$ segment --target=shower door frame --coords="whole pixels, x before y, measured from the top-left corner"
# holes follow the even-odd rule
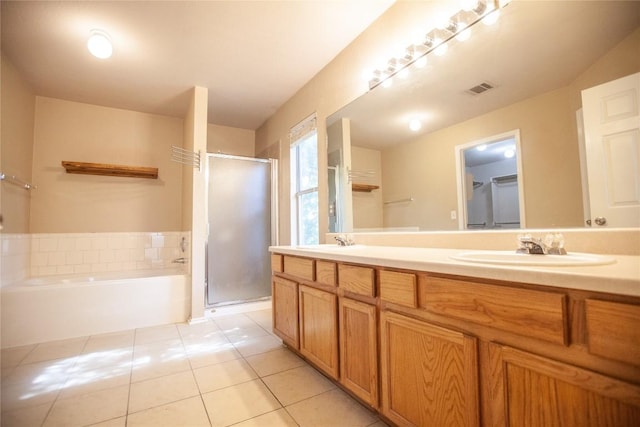
[[[269,158],[267,159],[219,153],[206,153],[206,169],[205,178],[207,199],[209,195],[210,176],[209,161],[212,158],[216,158],[229,159],[271,164],[270,183],[271,200],[270,204],[271,226],[271,245],[276,247],[279,243],[279,221],[278,198],[278,159]],[[209,212],[209,201],[205,205],[207,221],[207,237],[205,241],[205,309],[209,309],[223,306],[270,299],[272,296],[258,298],[250,300],[243,300],[213,303],[209,301],[209,237],[210,233]]]

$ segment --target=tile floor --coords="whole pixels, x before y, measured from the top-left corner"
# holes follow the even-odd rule
[[[173,324],[2,350],[1,427],[60,426],[101,426],[105,427],[162,426],[180,427],[195,426],[386,426],[374,413],[369,411],[283,346],[281,341],[271,333],[271,309],[215,317],[200,325]]]

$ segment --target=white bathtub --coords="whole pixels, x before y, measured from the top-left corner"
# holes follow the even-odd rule
[[[140,271],[45,277],[32,278],[1,288],[1,330],[2,348],[63,339],[185,321],[189,315],[191,302],[191,278],[178,270],[148,270]]]

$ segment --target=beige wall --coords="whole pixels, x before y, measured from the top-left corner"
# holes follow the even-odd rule
[[[570,88],[572,93],[571,106],[574,111],[581,107],[581,91],[599,84],[629,75],[634,73],[640,71],[640,28],[638,28],[621,42],[593,64],[571,83]]]
[[[0,154],[0,171],[8,175],[14,175],[24,181],[33,183],[32,176],[33,141],[35,105],[35,96],[33,90],[22,78],[11,62],[2,54],[1,63],[1,106],[2,118]],[[3,233],[29,233],[30,201],[32,193],[39,190],[27,190],[3,181],[0,187],[4,224]]]
[[[170,161],[171,145],[183,146],[183,123],[181,119],[37,96],[35,117],[33,179],[39,186],[37,193],[33,193],[31,208],[31,233],[60,232],[169,231],[180,230],[182,223],[182,165]],[[66,174],[61,165],[62,160],[141,166],[159,167],[159,176],[157,180],[148,179]]]
[[[358,192],[354,191],[352,194],[353,224],[354,231],[358,231],[358,229],[366,229],[379,228],[383,227],[383,200],[384,188],[382,188],[381,165],[381,151],[353,146],[351,148],[351,157],[352,171],[357,172],[372,172],[371,176],[365,179],[354,177],[352,182],[380,186],[381,188],[368,192]]]
[[[255,157],[255,132],[256,131],[210,124],[207,125],[207,153],[218,153],[241,156],[251,157]]]

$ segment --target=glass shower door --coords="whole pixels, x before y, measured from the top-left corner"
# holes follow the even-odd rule
[[[271,295],[270,268],[270,256],[267,248],[271,245],[272,220],[271,215],[271,172],[272,165],[270,160],[211,154],[208,158],[208,208],[209,232],[207,254],[207,302],[208,306],[260,299]]]

